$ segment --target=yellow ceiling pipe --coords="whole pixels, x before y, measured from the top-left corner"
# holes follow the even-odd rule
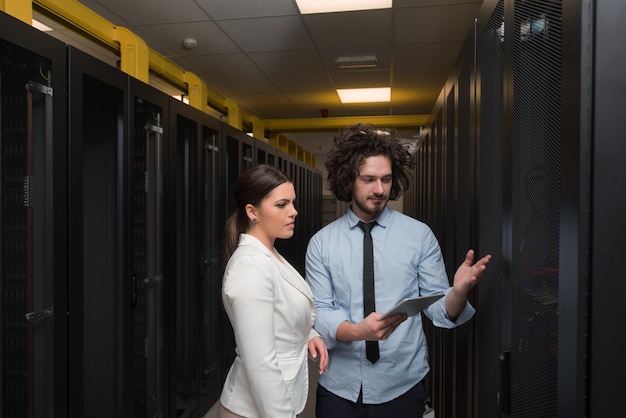
[[[234,100],[222,96],[207,87],[205,83],[193,73],[185,71],[147,46],[143,40],[126,28],[116,26],[76,0],[34,0],[30,2],[22,0],[0,0],[1,4],[8,11],[13,10],[24,20],[31,16],[29,24],[32,24],[32,7],[36,7],[42,12],[81,32],[120,53],[122,71],[148,84],[150,69],[181,89],[187,88],[190,105],[206,113],[209,104],[218,111],[228,115],[228,124],[241,131],[245,120],[259,129],[253,134],[263,139],[264,133],[260,133],[261,128],[278,131],[303,131],[335,129],[347,126],[361,120],[381,126],[395,127],[400,126],[421,126],[426,124],[429,115],[420,115],[400,117],[393,116],[389,117],[290,119],[282,119],[264,120],[245,114]],[[279,137],[278,149],[286,148]],[[296,152],[285,152],[295,156]]]
[[[304,149],[302,146],[298,145],[296,145],[296,148],[295,153],[297,159],[301,161],[305,161],[304,153]]]
[[[124,72],[145,83],[149,83],[149,56],[148,47],[144,40],[129,30],[123,27],[116,26],[114,32],[116,41],[119,42],[120,58],[120,69]]]
[[[351,125],[358,122],[371,124],[382,127],[405,128],[414,128],[427,125],[431,115],[407,115],[405,116],[366,116],[344,117],[312,118],[288,119],[264,119],[265,128],[277,132],[319,131],[332,130],[340,129]]]
[[[30,1],[18,0],[0,0],[0,11],[2,11],[20,20],[29,25],[32,25],[32,4]]]
[[[159,54],[153,50],[149,48],[149,61],[151,70],[158,74],[163,78],[169,81],[182,90],[188,89],[184,80],[184,70],[168,59]],[[223,105],[223,97],[221,101]]]
[[[240,109],[238,104],[232,99],[226,98],[224,101],[224,106],[226,107],[228,116],[228,124],[238,130],[242,130],[243,126],[243,120],[242,113]]]
[[[183,79],[187,85],[189,104],[193,107],[202,111],[206,113],[208,110],[207,100],[208,94],[208,88],[204,82],[195,74],[190,72],[183,72]]]
[[[146,83],[149,81],[149,50],[145,41],[126,28],[116,26],[93,11],[75,0],[33,0],[32,4],[38,6],[44,12],[59,20],[64,22],[93,38],[119,51],[121,60],[121,70],[130,75]]]
[[[93,11],[75,0],[32,0],[32,4],[40,8],[43,13],[50,15],[56,19],[63,22],[94,39],[120,52],[121,62],[121,70],[142,81],[148,83],[150,69],[159,74],[174,85],[187,90],[191,106],[206,111],[209,103],[219,111],[224,111],[224,97],[208,89],[205,83],[193,73],[185,71],[147,46],[144,41],[126,28],[116,26]],[[23,0],[0,0],[7,2],[19,2]]]
[[[50,15],[57,20],[64,22],[71,27],[76,29],[114,49],[119,49],[119,42],[115,39],[117,38],[115,26],[110,22],[82,4],[75,0],[33,0],[31,3],[41,9],[43,13]]]
[[[296,158],[298,157],[297,150],[298,145],[292,140],[289,140],[288,138],[287,143],[288,151],[287,153],[291,156]]]
[[[268,134],[269,144],[273,147],[277,149],[279,149],[279,143],[278,134],[271,132]]]
[[[280,134],[277,136],[278,142],[278,146],[277,148],[281,151],[286,154],[288,154],[289,150],[289,148],[288,144],[289,140],[285,135]]]
[[[195,74],[184,70],[168,59],[159,54],[153,50],[149,48],[149,55],[150,69],[182,90],[187,90],[188,98],[191,106],[206,112],[209,103],[213,109],[215,109],[222,113],[227,113],[224,104],[224,97],[209,89],[204,82]]]
[[[257,139],[264,140],[265,138],[265,130],[264,125],[260,118],[257,118],[259,117],[252,115],[248,115],[249,121],[252,126],[252,131],[253,137]]]

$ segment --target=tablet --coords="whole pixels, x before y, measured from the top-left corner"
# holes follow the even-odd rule
[[[445,295],[442,292],[441,294],[422,296],[414,298],[408,298],[401,301],[383,315],[380,319],[384,319],[392,315],[400,313],[404,313],[409,316],[413,316],[419,313],[424,309]]]

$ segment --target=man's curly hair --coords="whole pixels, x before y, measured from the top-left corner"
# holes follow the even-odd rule
[[[344,202],[351,202],[354,183],[358,175],[365,158],[382,155],[388,157],[391,162],[392,170],[392,182],[389,199],[394,200],[398,199],[403,192],[407,190],[412,176],[411,171],[414,165],[414,161],[406,145],[402,144],[397,138],[394,130],[380,130],[369,124],[357,124],[341,130],[334,138],[333,147],[329,153],[325,164],[328,171],[328,185],[335,198]]]

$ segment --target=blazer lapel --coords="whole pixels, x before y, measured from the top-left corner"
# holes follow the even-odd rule
[[[313,303],[312,295],[309,287],[303,278],[296,269],[291,266],[280,254],[281,260],[276,259],[276,257],[273,257],[273,262],[282,279],[284,280],[294,287],[299,291],[305,295]]]
[[[239,245],[248,245],[259,249],[271,259],[275,269],[282,279],[295,288],[300,292],[313,304],[313,298],[309,287],[303,278],[296,269],[291,266],[279,253],[280,260],[275,257],[267,247],[254,237],[248,234],[241,234]]]

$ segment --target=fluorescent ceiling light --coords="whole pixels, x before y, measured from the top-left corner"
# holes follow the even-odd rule
[[[336,58],[335,63],[338,68],[369,68],[376,67],[379,59],[375,56],[353,56],[351,57],[340,57]]]
[[[364,10],[391,8],[392,6],[392,0],[295,0],[302,15],[303,14],[326,13]]]
[[[350,89],[336,89],[342,103],[360,103],[383,102],[390,102],[390,87],[385,87],[383,88],[372,88]]]
[[[32,19],[32,27],[39,30],[43,32],[49,32],[54,30],[50,27],[40,22],[35,19]]]

